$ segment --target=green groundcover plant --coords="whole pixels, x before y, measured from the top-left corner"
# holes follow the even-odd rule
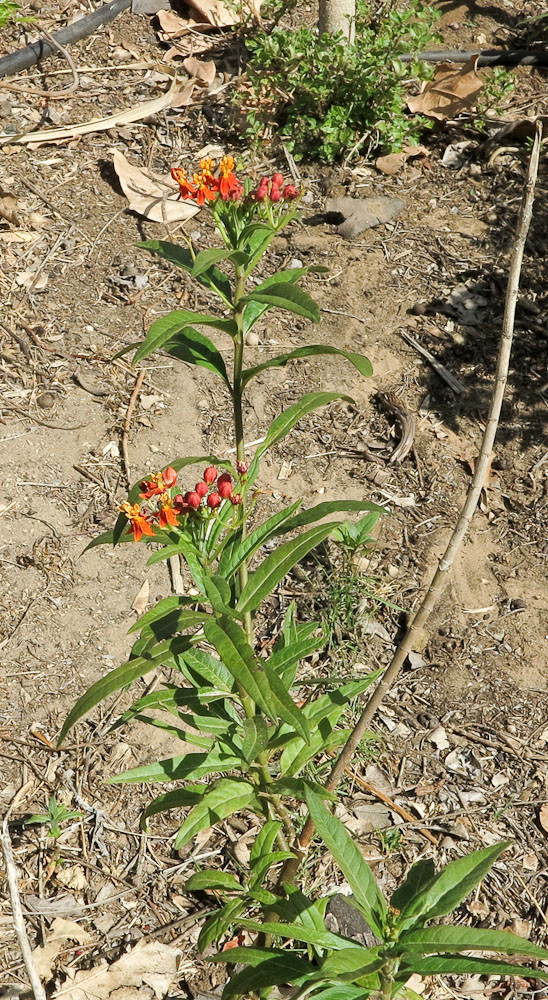
[[[355,22],[355,41],[349,45],[342,33],[318,35],[316,28],[303,26],[290,30],[276,23],[250,29],[245,40],[248,59],[237,102],[245,120],[244,133],[251,143],[274,137],[281,139],[297,160],[304,156],[330,162],[359,151],[363,153],[399,151],[404,141],[417,141],[422,132],[433,124],[423,117],[409,115],[406,110],[404,81],[410,78],[425,79],[431,75],[431,69],[424,63],[405,64],[398,58],[404,54],[416,54],[438,39],[433,29],[438,13],[433,6],[410,0],[399,8],[388,3],[376,17],[370,4],[358,0]],[[274,22],[280,13],[275,7]]]
[[[299,664],[326,643],[318,623],[299,621],[294,602],[289,605],[275,641],[266,655],[257,639],[256,616],[265,601],[293,566],[327,538],[352,550],[367,544],[384,509],[370,502],[341,499],[304,507],[302,497],[261,522],[258,516],[260,459],[306,415],[342,396],[336,392],[309,392],[275,418],[251,459],[246,453],[242,406],[246,387],[257,374],[305,357],[331,354],[347,361],[359,376],[368,377],[373,369],[365,356],[323,344],[305,346],[250,367],[244,366],[245,336],[262,316],[277,307],[317,322],[319,307],[298,284],[312,268],[281,270],[260,281],[250,279],[276,234],[296,217],[300,193],[277,172],[254,186],[237,178],[232,157],[224,156],[217,171],[207,158],[190,180],[181,168],[172,169],[182,197],[209,207],[224,246],[196,253],[193,247],[153,240],[140,246],[185,271],[220,304],[216,314],[176,310],[155,322],[133,356],[137,362],[158,351],[206,369],[218,379],[232,405],[236,461],[211,455],[174,458],[168,466],[135,484],[122,504],[115,526],[89,545],[135,542],[153,545],[149,564],[182,555],[192,582],[192,594],[163,598],[131,627],[138,635],[128,661],[99,680],[79,699],[62,728],[61,742],[73,725],[103,699],[157,669],[171,671],[161,688],[138,698],[114,725],[137,719],[182,740],[187,752],[116,775],[110,781],[168,785],[146,806],[141,823],[161,812],[186,809],[173,841],[176,849],[238,810],[254,814],[262,825],[251,847],[249,867],[239,878],[229,871],[198,871],[188,882],[187,891],[214,890],[221,902],[200,931],[199,948],[223,943],[233,929],[259,935],[253,945],[220,952],[213,960],[243,963],[245,970],[229,977],[224,996],[267,995],[274,986],[291,984],[294,998],[309,995],[327,1000],[356,1000],[372,996],[415,996],[405,984],[412,973],[471,972],[507,974],[523,973],[521,965],[461,955],[468,950],[494,951],[548,961],[548,952],[512,935],[466,927],[428,926],[454,909],[509,845],[499,844],[458,860],[436,875],[432,861],[420,861],[387,904],[353,840],[324,803],[336,797],[316,780],[315,764],[348,741],[347,708],[379,676],[376,671],[297,704],[293,695]],[[309,899],[298,885],[298,868],[306,846],[298,837],[299,803],[304,803],[319,834],[350,885],[354,902],[379,940],[369,950],[324,928],[325,899]],[[199,328],[218,329],[233,338],[231,365]],[[182,487],[179,478],[197,464],[201,472]],[[341,520],[348,511],[360,515],[355,522]]]

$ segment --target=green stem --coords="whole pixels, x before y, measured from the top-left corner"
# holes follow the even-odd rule
[[[237,333],[234,339],[234,364],[232,398],[233,402],[234,426],[236,442],[236,453],[237,461],[245,462],[245,443],[243,423],[242,400],[242,375],[244,344],[243,321],[245,305],[243,301],[245,294],[245,278],[241,268],[236,267],[236,281],[234,293],[234,318],[237,328]],[[254,633],[251,612],[246,612],[244,616],[244,625],[248,642],[253,648]],[[239,575],[240,593],[244,588],[248,579],[248,563],[245,559],[238,570]],[[246,503],[245,498],[242,502],[242,540],[246,535]]]

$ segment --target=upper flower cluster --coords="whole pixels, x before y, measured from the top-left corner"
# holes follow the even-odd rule
[[[195,485],[194,490],[187,491],[184,495],[180,493],[174,495],[177,481],[177,473],[173,467],[169,466],[161,472],[153,473],[149,479],[142,482],[139,497],[149,504],[132,504],[124,501],[118,509],[127,517],[135,541],[139,541],[143,535],[154,536],[154,522],[161,529],[180,526],[179,518],[204,507],[204,512],[212,512],[228,499],[233,506],[241,504],[242,498],[241,493],[234,493],[232,478],[228,473],[221,474],[212,466],[206,467],[202,480]],[[248,468],[248,463],[238,463],[238,471],[243,478]],[[150,503],[154,499],[157,507],[153,507]]]
[[[188,179],[186,171],[176,166],[171,169],[171,175],[179,185],[179,197],[185,200],[192,199],[201,207],[206,201],[214,202],[219,198],[223,201],[240,201],[248,188],[234,175],[234,160],[232,156],[224,155],[218,166],[219,175],[215,176],[212,158],[200,159],[200,171],[194,173],[192,181]],[[292,183],[285,184],[282,173],[275,173],[270,177],[264,176],[255,190],[250,191],[245,200],[251,202],[267,203],[290,202],[299,198],[300,192]]]
[[[223,201],[238,200],[243,193],[244,189],[243,185],[234,174],[234,160],[232,156],[226,155],[221,158],[219,166],[219,177],[214,176],[214,166],[212,158],[200,159],[200,171],[193,174],[193,181],[188,181],[185,169],[173,167],[170,174],[179,185],[179,197],[183,199],[191,199],[196,201],[199,206],[203,205],[206,200],[213,201],[220,196]]]

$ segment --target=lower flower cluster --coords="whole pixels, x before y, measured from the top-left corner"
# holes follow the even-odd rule
[[[263,177],[256,189],[249,191],[249,181],[245,185],[234,175],[234,160],[232,156],[224,155],[219,164],[219,176],[215,176],[212,158],[200,159],[200,171],[193,173],[192,181],[188,178],[185,169],[175,166],[171,170],[172,177],[179,185],[179,197],[185,200],[193,200],[200,206],[207,202],[214,202],[219,198],[223,201],[243,201],[249,203],[257,202],[262,203],[266,202],[277,203],[281,201],[290,202],[297,200],[300,196],[299,190],[292,184],[284,182],[284,176],[280,173]]]
[[[232,477],[228,472],[220,474],[214,466],[208,466],[205,470],[202,478],[193,489],[183,494],[175,492],[177,481],[177,473],[173,467],[169,466],[162,471],[151,475],[150,479],[142,482],[139,496],[146,504],[123,502],[119,508],[129,521],[129,529],[135,541],[139,541],[144,535],[153,536],[156,527],[163,529],[180,526],[182,518],[200,511],[211,514],[226,501],[237,507],[242,501],[241,493],[235,493]],[[237,468],[240,475],[244,476],[248,469],[248,463],[238,462]]]

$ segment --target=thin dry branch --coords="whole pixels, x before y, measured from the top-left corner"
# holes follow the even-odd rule
[[[141,370],[138,375],[136,381],[127,409],[122,432],[121,443],[123,462],[128,488],[131,488],[131,476],[128,449],[128,439],[133,411],[145,376],[145,371]]]
[[[515,315],[524,250],[531,222],[542,135],[542,122],[537,122],[536,134],[530,158],[516,230],[516,236],[510,265],[500,343],[490,406],[478,459],[466,499],[448,544],[426,593],[388,667],[368,701],[360,718],[331,771],[324,787],[331,791],[336,787],[349,764],[375,713],[396,681],[408,654],[412,650],[417,633],[421,634],[443,590],[476,508],[485,479],[498,426],[508,373],[514,330]],[[294,849],[301,852],[306,849],[314,833],[314,825],[309,816]],[[286,861],[279,879],[279,884],[292,880],[299,865],[299,858]]]
[[[30,945],[25,927],[18,886],[17,873],[8,826],[9,811],[3,821],[0,836],[4,858],[14,927],[20,949],[33,994],[35,1000],[46,1000],[46,995],[35,966]]]

